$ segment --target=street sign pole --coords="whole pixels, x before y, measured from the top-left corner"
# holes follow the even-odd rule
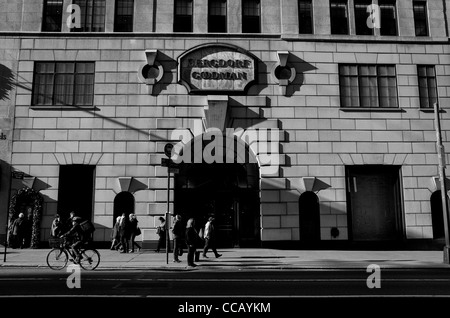
[[[164,148],[164,151],[165,155],[170,159],[162,159],[162,164],[163,166],[167,165],[167,198],[166,221],[165,225],[166,229],[166,239],[165,237],[166,243],[166,264],[170,263],[169,262],[169,255],[170,237],[169,233],[170,227],[170,181],[171,165],[173,165],[173,163],[171,159],[173,147],[174,147],[172,143],[167,143]]]
[[[439,107],[436,102],[434,105],[435,125],[437,140],[437,147],[439,163],[439,175],[441,190],[442,209],[443,215],[445,239],[445,244],[443,252],[443,257],[445,265],[450,263],[449,251],[450,249],[449,228],[449,217],[448,213],[449,209],[447,196],[447,192],[445,180],[446,180],[445,168],[445,152],[444,147],[442,143],[442,139],[440,122]]]

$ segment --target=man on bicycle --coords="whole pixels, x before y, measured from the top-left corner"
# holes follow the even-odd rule
[[[79,264],[80,258],[81,260],[80,250],[82,246],[87,240],[88,239],[84,237],[83,231],[80,225],[80,224],[82,220],[80,217],[73,217],[72,220],[72,227],[69,231],[62,235],[62,237],[69,237],[69,238],[71,242],[71,248],[76,258],[75,262]]]

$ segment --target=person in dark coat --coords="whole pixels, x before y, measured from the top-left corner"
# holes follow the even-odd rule
[[[123,213],[122,216],[120,223],[119,230],[122,247],[121,253],[128,253],[129,251],[130,230],[130,225],[129,220],[125,213]]]
[[[187,258],[187,262],[189,267],[195,267],[197,266],[194,262],[195,255],[196,251],[196,247],[200,239],[200,238],[195,228],[195,220],[191,217],[187,222],[186,228],[185,235],[186,244],[188,248]]]
[[[69,214],[69,218],[64,222],[64,227],[63,231],[66,232],[70,230],[73,226],[73,220],[76,216],[75,211],[71,211]]]
[[[158,242],[157,249],[154,251],[158,253],[159,253],[161,248],[164,248],[166,245],[166,225],[165,220],[163,217],[159,217],[160,224],[157,228],[157,233],[159,237]]]
[[[184,227],[181,220],[181,215],[177,214],[175,217],[175,221],[172,229],[173,239],[173,262],[179,263],[180,262],[179,258],[183,253],[183,248],[182,244],[184,236]]]
[[[14,245],[13,243],[14,248],[18,248],[18,247],[22,249],[24,246],[25,241],[24,243],[27,227],[26,229],[26,224],[25,215],[22,213],[20,213],[19,216],[14,222],[12,226],[12,232],[14,239]]]
[[[111,235],[111,242],[112,242],[110,250],[118,250],[121,245],[120,232],[120,227],[119,229],[121,218],[123,217],[119,216],[118,216],[112,230]]]
[[[130,244],[132,254],[134,251],[134,249],[135,245],[138,249],[138,253],[141,249],[141,246],[136,242],[135,241],[135,237],[138,236],[138,221],[136,215],[132,213],[129,217],[130,225],[130,239],[131,237]]]

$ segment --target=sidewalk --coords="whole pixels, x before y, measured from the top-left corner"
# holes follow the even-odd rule
[[[443,264],[443,251],[366,251],[344,250],[285,250],[261,248],[244,248],[240,249],[220,249],[221,257],[216,259],[211,251],[206,260],[202,256],[193,270],[253,270],[284,269],[366,269],[368,265],[375,264],[383,268],[450,268],[450,265]],[[138,269],[171,270],[187,270],[186,253],[180,257],[181,263],[172,263],[172,254],[169,255],[167,264],[165,250],[157,254],[152,250],[143,250],[133,253],[121,253],[107,249],[100,249],[101,261],[98,269]],[[4,254],[4,247],[0,245],[0,267],[31,267],[48,268],[46,264],[46,256],[50,249],[7,249],[6,262],[3,262]]]

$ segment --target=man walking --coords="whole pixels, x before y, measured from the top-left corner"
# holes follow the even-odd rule
[[[204,258],[208,258],[206,254],[207,254],[209,248],[212,248],[211,249],[215,255],[216,258],[223,256],[217,252],[215,239],[216,239],[214,223],[215,219],[211,216],[205,226],[204,237],[205,242],[203,252],[203,256]]]
[[[172,229],[173,239],[173,262],[180,263],[179,256],[181,256],[183,252],[182,246],[184,229],[184,228],[181,221],[181,215],[177,214],[175,217],[175,221]]]

